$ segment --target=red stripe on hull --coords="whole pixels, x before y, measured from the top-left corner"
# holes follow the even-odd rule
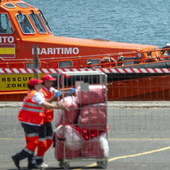
[[[0,54],[0,57],[7,58],[15,58],[15,54]]]
[[[15,47],[15,44],[0,44],[0,48],[1,48],[4,47],[2,48],[7,47]]]

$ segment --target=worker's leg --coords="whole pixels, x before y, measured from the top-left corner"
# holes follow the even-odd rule
[[[53,133],[52,124],[50,123],[44,123],[44,125],[41,132],[41,136],[43,136],[43,138],[39,138],[42,140],[41,144],[39,141],[39,150],[37,154],[36,159],[37,165],[41,165],[39,166],[46,168],[49,166],[44,162],[44,155],[46,151],[50,148],[53,142]],[[43,132],[45,132],[45,142],[44,140],[44,136]],[[44,147],[42,146],[47,145]]]
[[[47,147],[46,151],[50,148],[53,143],[53,137],[54,133],[53,132],[52,123],[50,122],[48,123],[46,123],[46,129],[47,127],[46,135]]]
[[[19,161],[25,158],[28,158],[28,164],[29,166],[32,162],[31,163],[31,158],[33,157],[35,149],[38,145],[39,133],[39,128],[38,126],[34,126],[22,123],[21,124],[24,130],[25,134],[26,141],[26,145],[24,149],[20,152],[13,156],[12,158],[14,162],[17,167],[19,166]]]
[[[37,164],[41,164],[43,162],[43,158],[46,150],[47,150],[47,146],[46,135],[46,124],[44,124],[40,127],[39,134],[39,141],[38,148],[37,152],[36,159]]]

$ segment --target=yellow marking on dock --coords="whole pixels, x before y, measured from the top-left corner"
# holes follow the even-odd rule
[[[108,162],[110,162],[121,159],[132,158],[145,155],[151,154],[159,152],[162,152],[170,149],[170,146],[169,146],[167,147],[166,147],[154,150],[143,152],[135,154],[127,155],[116,157],[115,157],[108,159]],[[122,140],[127,141],[156,141],[154,140],[159,141],[161,141],[170,140],[170,138],[109,138],[110,141],[116,141],[114,140],[121,141],[121,140],[124,141]],[[0,138],[0,140],[22,140],[25,138]],[[90,167],[97,166],[97,164],[95,163],[91,163],[93,164],[90,164],[84,167]],[[83,170],[81,169],[72,169],[75,170]]]
[[[108,163],[109,162],[121,159],[132,158],[136,157],[150,154],[160,152],[165,151],[170,149],[170,146],[166,147],[154,150],[143,152],[135,154],[122,156],[112,158],[108,159]],[[88,167],[92,167],[98,165],[96,163],[92,163],[92,164],[85,166]],[[75,170],[83,170],[81,169],[72,169]]]
[[[26,138],[24,138],[0,138],[0,140],[22,140]]]

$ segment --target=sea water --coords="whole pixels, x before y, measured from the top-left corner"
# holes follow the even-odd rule
[[[111,41],[132,43],[145,44],[156,45],[161,48],[167,43],[170,43],[170,1],[166,0],[165,1],[159,0],[139,0],[74,0],[47,0],[49,1],[41,0],[26,0],[26,2],[40,9],[44,14],[48,20],[51,28],[54,35],[58,36],[73,37],[86,39],[90,39],[97,38],[106,39]]]

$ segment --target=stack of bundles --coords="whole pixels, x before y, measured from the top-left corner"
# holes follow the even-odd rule
[[[64,103],[67,109],[63,110],[59,109],[57,112],[55,119],[55,125],[56,129],[54,130],[55,134],[55,140],[56,138],[55,145],[55,158],[59,161],[63,160],[64,154],[64,141],[66,141],[65,144],[65,158],[69,159],[74,158],[80,157],[81,153],[82,142],[84,139],[81,134],[77,131],[74,125],[77,124],[77,121],[79,113],[79,106],[77,102],[77,98],[74,96],[68,96],[63,99],[61,99],[59,103]],[[64,140],[64,135],[67,138],[65,139]]]
[[[89,91],[81,91],[80,85],[77,89],[77,97],[71,96],[66,97],[59,102],[61,103],[65,103],[67,109],[63,110],[58,110],[56,118],[56,124],[55,135],[56,141],[55,156],[58,161],[63,160],[63,141],[65,140],[65,157],[69,159],[77,158],[81,156],[86,158],[95,157],[108,157],[109,150],[108,143],[106,136],[106,103],[105,105],[106,99],[106,87],[102,85],[89,85]],[[64,118],[66,120],[63,122]],[[64,135],[66,138],[64,140]],[[65,135],[64,134],[65,131]]]
[[[89,140],[84,142],[82,149],[82,157],[108,157],[108,144],[106,136],[107,127],[106,114],[106,87],[103,85],[89,85],[89,91],[82,91],[80,86],[79,88],[78,86],[77,93],[77,101],[80,105],[81,106],[78,120],[78,124],[81,129],[85,129],[88,130],[89,136]]]

